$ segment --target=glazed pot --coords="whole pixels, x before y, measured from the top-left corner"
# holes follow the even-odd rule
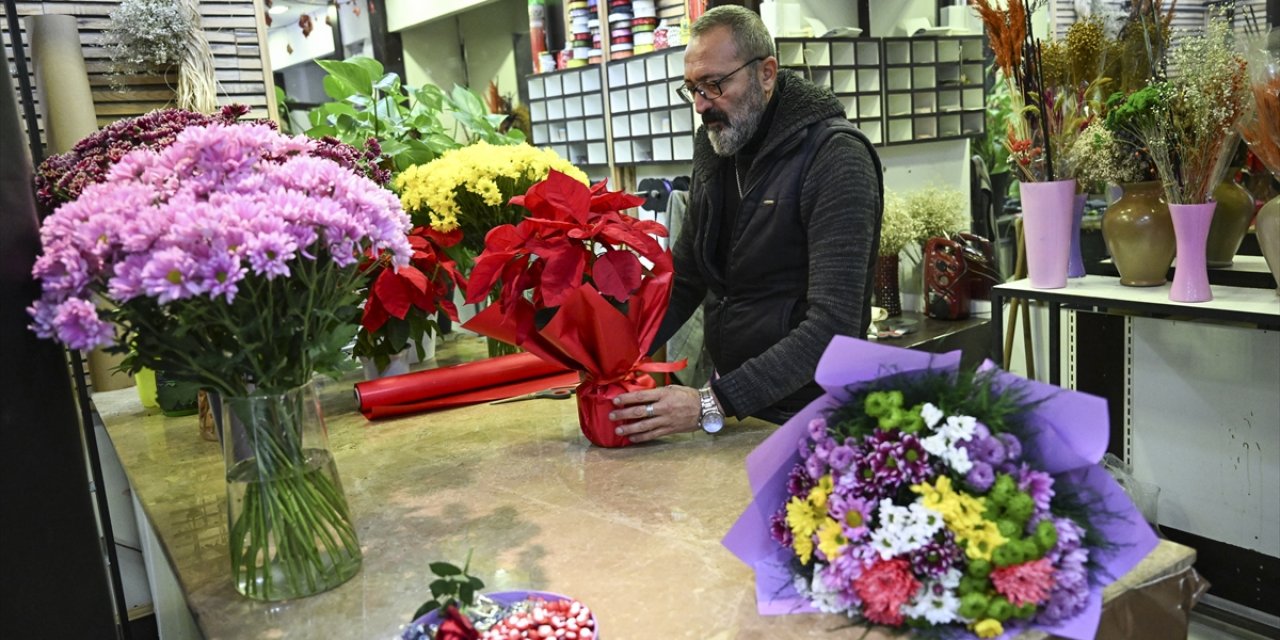
[[[1176,240],[1172,222],[1160,181],[1121,184],[1122,195],[1106,209],[1102,222],[1103,238],[1119,274],[1121,285],[1143,287],[1164,285],[1167,281],[1167,274],[1176,250]]]
[[[1219,184],[1212,194],[1212,198],[1217,204],[1209,231],[1206,252],[1206,260],[1208,268],[1221,268],[1230,267],[1254,216],[1254,202],[1252,197],[1244,187],[1229,179]]]

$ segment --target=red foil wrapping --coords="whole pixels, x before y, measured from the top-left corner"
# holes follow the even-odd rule
[[[580,382],[578,373],[528,353],[520,353],[359,383],[355,387],[360,412],[370,420],[470,405],[517,396],[550,388],[568,386]]]

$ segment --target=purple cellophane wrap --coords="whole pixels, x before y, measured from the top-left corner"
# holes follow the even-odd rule
[[[797,444],[807,436],[807,424],[840,403],[845,387],[897,373],[930,370],[955,370],[959,365],[959,352],[938,355],[838,336],[829,345],[817,367],[816,380],[827,392],[774,432],[747,457],[747,471],[753,499],[722,541],[736,556],[755,570],[758,610],[763,616],[817,611],[794,589],[790,567],[792,552],[778,545],[769,535],[769,518],[789,497],[786,490],[788,473],[801,461]],[[1108,515],[1094,520],[1094,525],[1110,544],[1107,549],[1090,548],[1091,560],[1100,567],[1085,611],[1055,626],[1032,625],[1061,638],[1084,640],[1093,639],[1101,615],[1103,587],[1135,567],[1158,543],[1156,536],[1119,484],[1098,464],[1107,448],[1109,432],[1106,399],[1025,379],[1008,373],[999,373],[998,386],[1021,385],[1028,403],[1042,402],[1032,410],[1028,422],[1031,429],[1027,452],[1046,452],[1035,466],[1097,498],[1097,513]],[[1006,636],[1021,631],[1014,628]],[[982,368],[994,367],[989,361]]]

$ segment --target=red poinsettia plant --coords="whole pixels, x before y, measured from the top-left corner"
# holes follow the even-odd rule
[[[443,311],[452,320],[457,321],[457,310],[451,299],[453,285],[463,287],[464,281],[455,262],[446,255],[445,250],[461,241],[461,232],[440,233],[427,225],[411,229],[408,239],[413,252],[410,263],[397,269],[392,267],[386,254],[368,258],[382,262],[382,266],[371,271],[362,318],[352,355],[373,360],[379,371],[386,369],[392,357],[414,344],[419,358],[425,357],[424,341],[432,338],[438,330],[437,313]]]
[[[638,219],[623,212],[642,203],[644,199],[621,192],[608,192],[603,181],[591,187],[553,169],[546,179],[510,201],[530,211],[518,224],[497,226],[486,235],[485,248],[476,260],[467,285],[467,303],[481,302],[497,287],[498,299],[464,326],[472,331],[518,346],[546,360],[582,373],[582,382],[577,389],[580,424],[586,437],[597,446],[615,447],[630,444],[628,439],[614,434],[614,423],[607,418],[613,396],[628,391],[654,387],[656,383],[647,373],[674,371],[684,365],[651,362],[646,354],[666,311],[673,275],[672,255],[655,238],[667,236],[667,229],[658,222]]]

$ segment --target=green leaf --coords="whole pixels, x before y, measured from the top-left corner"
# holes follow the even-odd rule
[[[474,604],[474,600],[475,590],[468,584],[459,587],[458,597],[465,605],[470,606]]]
[[[413,615],[412,620],[416,620],[441,607],[440,603],[434,600],[429,600],[422,605]]]
[[[323,80],[323,85],[326,95],[336,100],[343,100],[354,94],[358,91],[355,85],[345,79],[335,75],[327,75]]]
[[[311,138],[321,138],[325,136],[329,136],[338,137],[338,132],[335,126],[327,124],[321,124],[312,127],[306,131],[306,135]],[[314,110],[312,118],[316,117]]]
[[[434,562],[429,564],[429,568],[435,575],[443,577],[459,575],[462,575],[462,570],[454,565],[446,562]]]
[[[326,77],[326,93],[337,100],[341,100],[354,93],[358,93],[362,95],[372,95],[373,77],[382,77],[381,65],[367,58],[354,58],[350,61],[322,60],[315,61],[329,73]],[[335,81],[344,85],[350,89],[341,95],[335,95],[329,92],[329,78],[335,78]],[[369,61],[378,66],[377,74],[373,75],[370,70]]]
[[[456,591],[455,583],[448,579],[444,578],[440,578],[430,583],[429,587],[432,593],[433,597],[438,599],[444,595],[453,595]]]
[[[385,93],[400,94],[400,79],[398,75],[394,73],[387,73],[374,83],[373,88]]]
[[[373,58],[364,56],[355,56],[345,61],[349,64],[359,68],[364,72],[370,83],[371,88],[374,79],[380,78],[384,79],[384,67],[379,61]],[[394,73],[388,75],[398,78]]]
[[[451,103],[456,110],[461,111],[476,117],[481,117],[487,114],[487,110],[479,96],[470,90],[460,85],[455,85],[451,95]]]

